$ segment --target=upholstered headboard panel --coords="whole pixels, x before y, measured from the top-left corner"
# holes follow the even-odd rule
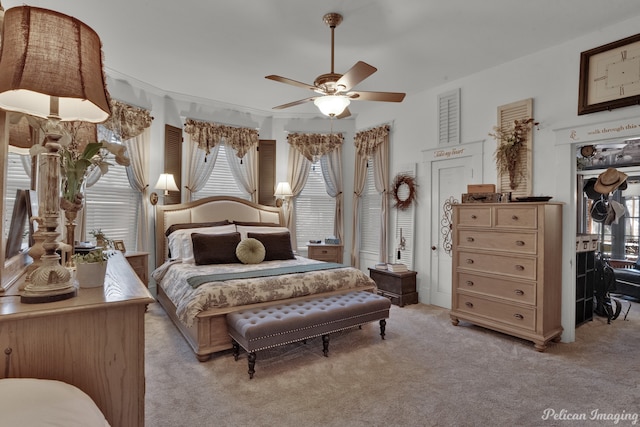
[[[187,203],[171,205],[156,205],[156,267],[161,265],[165,260],[168,254],[167,243],[165,232],[170,226],[176,224],[220,221],[222,220],[259,222],[285,224],[284,216],[282,210],[276,207],[261,205],[237,198],[228,196],[216,196]]]

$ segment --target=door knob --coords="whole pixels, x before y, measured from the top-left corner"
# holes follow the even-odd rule
[[[431,250],[434,251],[438,248],[435,246],[431,246]]]

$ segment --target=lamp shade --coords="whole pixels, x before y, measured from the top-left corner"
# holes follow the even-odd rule
[[[173,174],[168,174],[164,173],[160,175],[160,176],[155,186],[155,189],[162,190],[166,192],[171,191],[180,191],[175,181]]]
[[[279,182],[277,186],[275,191],[274,196],[279,197],[289,197],[293,196],[293,194],[289,183],[287,182]]]
[[[319,97],[314,100],[314,104],[319,108],[322,113],[328,116],[337,116],[341,114],[344,110],[350,103],[349,98],[344,96],[338,95],[328,95]]]
[[[75,18],[50,10],[26,6],[9,8],[5,13],[0,54],[0,108],[46,118],[51,114],[50,105],[51,96],[60,99],[57,114],[63,122],[76,120],[97,123],[105,121],[111,113],[108,93],[106,91],[102,60],[101,43],[98,35],[88,26]]]

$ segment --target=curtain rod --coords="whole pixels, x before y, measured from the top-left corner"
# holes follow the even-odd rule
[[[390,131],[392,126],[394,123],[394,121],[390,121],[392,122],[381,123],[377,125],[372,126],[368,128],[356,131],[356,133],[363,132],[374,129],[380,127],[384,126],[386,127],[388,131]]]

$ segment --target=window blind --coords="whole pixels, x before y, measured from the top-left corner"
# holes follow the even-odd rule
[[[30,179],[25,170],[23,164],[23,156],[30,162],[30,155],[20,155],[10,150],[8,154],[7,168],[6,171],[7,174],[4,207],[5,205],[4,218],[4,225],[5,237],[7,237],[11,225],[11,221],[16,197],[16,190],[26,190],[30,189]],[[25,222],[25,232],[28,231],[28,222]],[[26,235],[22,242],[27,241]]]
[[[306,250],[306,245],[309,240],[320,240],[324,241],[325,237],[334,236],[335,199],[331,197],[327,194],[323,176],[321,170],[320,161],[316,161],[312,166],[305,186],[296,199],[296,230],[298,251]]]
[[[204,187],[199,191],[193,194],[192,199],[196,200],[212,196],[219,196],[221,195],[238,197],[246,200],[250,200],[250,195],[239,188],[232,174],[227,158],[227,152],[224,143],[219,148],[217,159],[211,174]]]
[[[366,177],[365,185],[360,200],[360,228],[359,232],[360,240],[360,251],[372,254],[378,254],[380,245],[381,212],[381,194],[376,190],[374,177],[375,163],[373,157],[369,157],[367,164]]]

